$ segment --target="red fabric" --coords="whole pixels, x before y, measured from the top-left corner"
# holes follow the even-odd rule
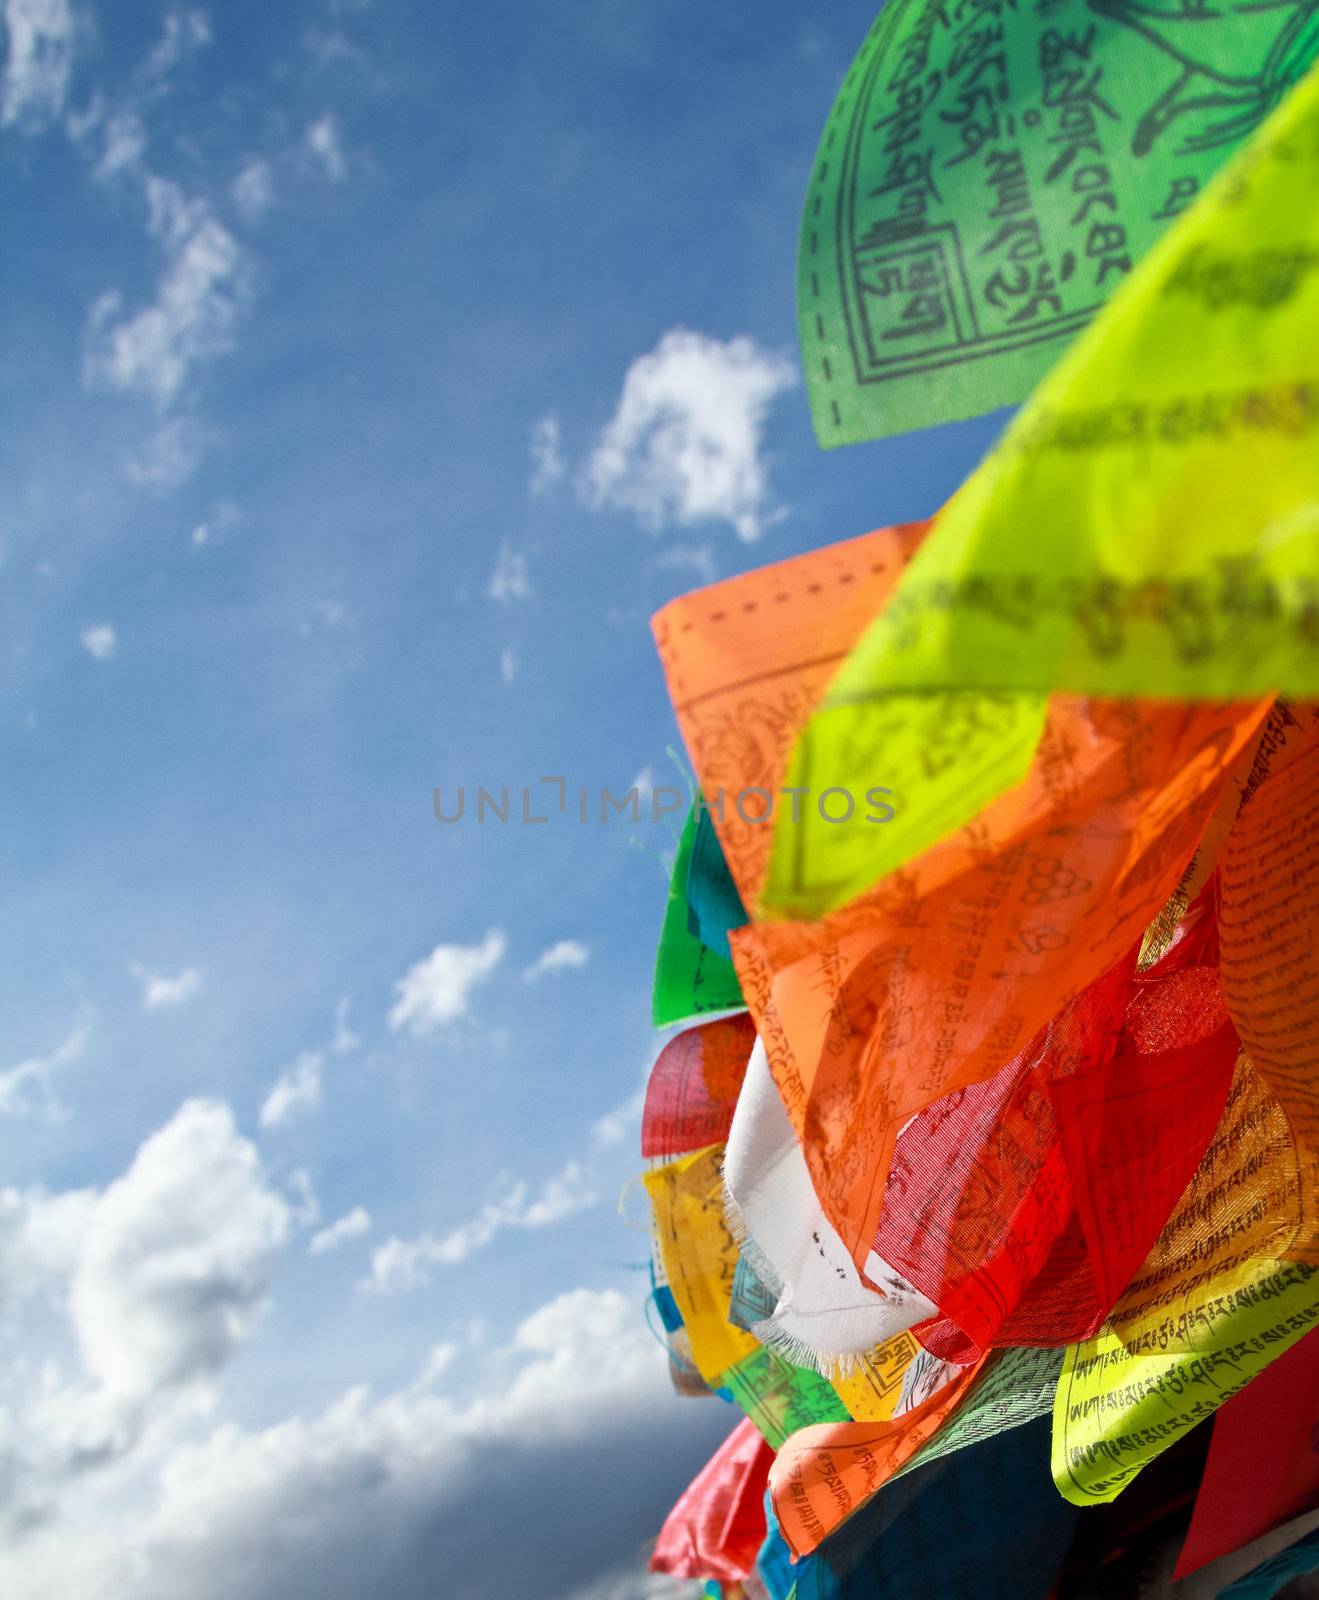
[[[738,1582],[754,1570],[757,1554],[768,1533],[764,1503],[773,1451],[749,1419],[743,1419],[678,1500],[664,1524],[650,1562],[650,1570],[682,1578]]]
[[[1251,1542],[1319,1504],[1319,1330],[1303,1337],[1222,1407],[1216,1415],[1207,1462],[1188,1533],[1173,1576],[1178,1579]]]
[[[940,1307],[940,1317],[914,1330],[926,1348],[948,1359],[967,1362],[995,1345],[1064,1345],[1094,1334],[1144,1259],[1205,1151],[1222,1114],[1239,1047],[1224,1004],[1217,971],[1216,885],[1211,883],[1185,919],[1176,941],[1153,968],[1138,974],[1135,951],[1087,989],[997,1075],[951,1094],[920,1113],[898,1139],[874,1249]]]
[[[668,1042],[655,1062],[646,1091],[641,1134],[642,1155],[647,1158],[680,1156],[726,1139],[737,1098],[755,1040],[755,1026],[745,1012],[685,1030]]]

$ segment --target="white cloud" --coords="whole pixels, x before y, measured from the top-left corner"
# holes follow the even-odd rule
[[[713,548],[709,545],[693,546],[679,541],[666,546],[657,553],[651,563],[653,569],[691,573],[705,584],[712,584],[718,576]]]
[[[747,336],[722,342],[683,328],[665,334],[654,351],[635,360],[626,376],[618,406],[588,462],[580,488],[588,504],[631,510],[644,525],[658,532],[671,523],[686,526],[713,519],[728,522],[744,542],[757,539],[765,526],[785,514],[773,504],[761,439],[773,399],[797,383],[797,368],[787,357],[762,350]]]
[[[629,789],[637,789],[639,805],[643,812],[649,807],[654,793],[655,785],[655,779],[653,769],[650,765],[646,765],[634,776]]]
[[[89,136],[102,122],[106,113],[105,98],[99,87],[92,94],[83,109],[70,111],[64,120],[64,128],[70,140],[82,153],[86,154],[85,144]]]
[[[200,971],[193,967],[188,967],[176,977],[168,977],[153,973],[139,965],[133,965],[132,971],[142,984],[142,1004],[144,1010],[153,1010],[178,1006],[196,997],[202,987]]]
[[[324,1057],[316,1050],[301,1053],[293,1065],[281,1074],[263,1102],[259,1114],[259,1124],[263,1129],[279,1127],[298,1115],[310,1112],[321,1105]]]
[[[343,627],[349,620],[348,608],[344,602],[331,598],[322,598],[310,604],[311,616],[301,621],[298,626],[298,633],[307,638],[319,631]]]
[[[700,1600],[706,1593],[704,1584],[698,1581],[679,1580],[663,1574],[640,1570],[634,1565],[614,1572],[582,1589],[577,1590],[564,1600]]]
[[[641,1119],[646,1092],[642,1089],[599,1119],[593,1126],[591,1136],[592,1144],[598,1149],[614,1148],[635,1135],[639,1135]]]
[[[207,436],[206,431],[191,417],[173,417],[157,427],[148,441],[125,465],[125,474],[129,481],[138,486],[165,492],[178,488],[192,476],[201,460]]]
[[[212,41],[212,33],[206,15],[196,8],[183,11],[175,11],[167,15],[162,36],[147,59],[145,70],[150,76],[164,76],[182,60],[194,54]]]
[[[501,679],[506,687],[511,687],[515,679],[518,666],[518,657],[513,647],[507,647],[501,653],[500,664]]]
[[[378,1396],[362,1385],[346,1390],[322,1410],[254,1429],[225,1420],[193,1440],[146,1441],[124,1465],[137,1474],[107,1475],[106,1463],[80,1457],[51,1494],[0,1543],[0,1591],[13,1600],[56,1600],[107,1594],[118,1600],[278,1600],[310,1594],[333,1600],[388,1593],[395,1600],[429,1600],[442,1567],[446,1592],[476,1600],[531,1594],[611,1600],[666,1594],[639,1574],[635,1591],[617,1587],[626,1562],[645,1566],[636,1529],[653,1525],[729,1424],[721,1408],[675,1404],[661,1352],[635,1303],[614,1289],[574,1289],[534,1311],[490,1357],[489,1378],[459,1399],[442,1388],[457,1352],[448,1344],[433,1347],[411,1381]],[[519,1506],[517,1540],[507,1538],[508,1496],[530,1481],[538,1492]],[[592,1516],[581,1518],[582,1482],[592,1483]],[[21,1445],[32,1453],[38,1446],[30,1432]]]
[[[136,170],[146,146],[145,129],[136,111],[131,108],[122,108],[109,118],[104,127],[102,153],[93,170],[92,176],[99,181],[105,182],[122,173]]]
[[[292,1222],[299,1228],[313,1228],[321,1219],[321,1208],[310,1173],[303,1167],[291,1171],[287,1180],[287,1188],[292,1198],[290,1213]]]
[[[194,549],[201,550],[224,538],[241,520],[237,506],[231,500],[221,499],[216,505],[209,517],[193,526],[190,536],[190,543]]]
[[[7,1308],[37,1296],[46,1296],[57,1305],[77,1265],[86,1230],[98,1197],[93,1189],[73,1190],[51,1195],[40,1189],[20,1190],[12,1187],[0,1190],[0,1282]]]
[[[502,1197],[483,1206],[476,1216],[441,1237],[426,1233],[406,1241],[395,1235],[374,1251],[371,1262],[371,1274],[361,1287],[377,1293],[393,1293],[425,1286],[432,1267],[456,1265],[489,1245],[500,1233],[510,1229],[540,1229],[597,1204],[599,1197],[588,1176],[576,1161],[570,1161],[532,1197],[525,1183],[513,1183]]]
[[[304,146],[309,156],[315,160],[332,181],[341,181],[346,175],[347,167],[335,118],[327,113],[308,126],[304,135]]]
[[[487,591],[489,598],[501,603],[507,603],[514,600],[529,598],[532,593],[526,559],[505,543],[501,546],[496,566]]]
[[[71,1312],[84,1369],[108,1395],[138,1404],[167,1391],[211,1381],[246,1338],[264,1304],[270,1276],[289,1224],[288,1205],[263,1181],[254,1147],[237,1133],[229,1108],[215,1101],[187,1101],[171,1121],[144,1142],[127,1172],[99,1196],[83,1236],[70,1296]]]
[[[372,1225],[369,1212],[359,1205],[313,1236],[309,1245],[310,1254],[321,1254],[335,1250],[343,1243],[365,1235]]]
[[[78,1022],[49,1055],[28,1058],[10,1068],[0,1071],[0,1116],[19,1117],[40,1113],[55,1121],[66,1115],[53,1081],[58,1070],[82,1058],[91,1030],[90,1021],[85,1018]]]
[[[537,496],[546,493],[563,478],[566,469],[561,453],[559,420],[556,413],[550,412],[538,419],[530,430],[530,453],[532,464],[530,492]]]
[[[0,125],[17,125],[25,131],[37,132],[58,116],[63,107],[73,63],[75,26],[70,0],[5,0],[3,15],[8,39],[8,53],[0,89]]]
[[[272,205],[274,196],[272,168],[266,159],[257,158],[247,162],[232,183],[229,193],[243,218],[250,223],[259,219]]]
[[[473,990],[490,977],[505,955],[506,941],[502,931],[492,929],[479,944],[467,946],[456,944],[439,944],[428,957],[414,964],[394,986],[396,1000],[388,1015],[389,1028],[396,1033],[406,1027],[414,1036],[425,1037],[466,1015]]]
[[[87,652],[97,661],[105,661],[111,659],[117,651],[117,637],[114,627],[107,623],[85,626],[80,632],[80,641]]]
[[[534,982],[545,975],[583,967],[589,962],[589,950],[582,942],[571,939],[564,939],[556,942],[546,949],[522,974],[525,981]]]
[[[350,998],[345,996],[340,998],[335,1007],[335,1031],[330,1047],[332,1052],[340,1055],[350,1053],[360,1045],[360,1038],[348,1026],[348,1014],[350,1007]]]
[[[174,400],[196,363],[230,350],[234,328],[250,291],[250,273],[244,253],[203,200],[188,201],[178,185],[153,175],[146,180],[150,232],[163,246],[166,262],[154,303],[125,318],[118,290],[100,296],[89,316],[84,374],[86,381],[151,396],[162,409]]]

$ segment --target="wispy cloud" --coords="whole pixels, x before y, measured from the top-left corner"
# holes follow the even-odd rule
[[[178,185],[153,175],[146,179],[150,234],[162,245],[166,261],[153,303],[125,317],[123,296],[115,289],[99,297],[89,317],[84,373],[87,383],[150,396],[162,410],[172,404],[196,364],[230,350],[238,317],[250,294],[250,271],[244,253],[204,200],[188,200]]]
[[[200,9],[174,10],[166,16],[162,36],[149,55],[144,67],[146,76],[160,77],[169,73],[180,62],[190,57],[212,42],[212,34],[208,20]]]
[[[269,161],[263,158],[254,158],[245,164],[230,187],[230,194],[242,217],[249,223],[256,221],[269,210],[274,198],[273,170]]]
[[[108,182],[123,173],[136,171],[146,148],[146,133],[138,112],[133,107],[125,107],[118,110],[106,119],[102,129],[102,152],[92,171],[92,177],[101,182]]]
[[[85,626],[80,633],[80,642],[89,655],[96,661],[106,661],[112,658],[117,650],[117,636],[114,627],[108,623]]]
[[[540,1229],[597,1204],[599,1196],[577,1161],[571,1161],[533,1195],[525,1183],[513,1183],[500,1198],[487,1204],[472,1218],[443,1236],[426,1233],[409,1240],[392,1237],[372,1254],[370,1275],[361,1287],[375,1293],[394,1293],[426,1285],[432,1268],[456,1265],[487,1246],[505,1229]]]
[[[57,1093],[54,1079],[59,1070],[82,1058],[91,1030],[90,1017],[82,1017],[50,1054],[42,1057],[30,1057],[10,1068],[0,1071],[0,1116],[17,1117],[40,1114],[51,1120],[60,1120],[66,1113]]]
[[[617,1147],[634,1134],[639,1134],[642,1111],[644,1106],[645,1092],[643,1088],[599,1119],[592,1127],[591,1142],[596,1149],[608,1149]]]
[[[526,982],[535,982],[545,975],[584,967],[589,962],[589,951],[586,945],[574,939],[562,939],[549,946],[537,959],[524,970],[522,976]]]
[[[713,548],[709,544],[697,546],[681,542],[675,542],[666,545],[656,553],[650,564],[653,569],[661,571],[688,572],[705,584],[713,583],[718,575]]]
[[[637,791],[640,808],[644,811],[649,808],[653,797],[655,786],[655,778],[653,768],[648,764],[635,774],[629,787]]]
[[[492,929],[479,944],[439,944],[428,957],[414,964],[394,986],[396,998],[387,1018],[391,1032],[406,1029],[416,1037],[429,1036],[466,1015],[473,991],[490,977],[505,955],[506,941],[502,931]]]
[[[178,488],[193,475],[202,458],[209,433],[194,417],[172,417],[157,427],[144,445],[126,463],[125,474],[129,481],[140,487],[166,491]]]
[[[501,545],[495,569],[487,590],[488,598],[503,604],[516,600],[529,598],[532,593],[526,556],[515,552],[506,541]]]
[[[75,20],[70,0],[5,0],[3,13],[9,48],[0,87],[0,124],[33,133],[41,131],[62,112],[72,70],[76,32]]]
[[[317,1255],[337,1250],[340,1245],[367,1234],[371,1226],[371,1217],[367,1210],[359,1205],[313,1236],[308,1246],[310,1254]]]
[[[304,149],[331,181],[342,181],[347,175],[347,165],[336,121],[328,112],[310,124],[304,132]]]
[[[361,1042],[359,1036],[351,1030],[348,1024],[348,1014],[351,1002],[348,996],[340,998],[335,1007],[335,1029],[330,1048],[333,1053],[340,1055],[347,1054],[357,1049]]]
[[[322,598],[312,603],[309,609],[310,615],[302,619],[298,625],[298,632],[305,637],[321,631],[341,628],[350,621],[347,605],[342,600],[331,598]]]
[[[241,521],[237,506],[231,500],[220,500],[209,516],[194,525],[188,539],[193,549],[202,550],[222,539]]]
[[[723,342],[683,328],[667,332],[653,351],[637,359],[627,373],[618,406],[587,463],[580,487],[581,496],[595,508],[612,507],[632,511],[646,527],[658,532],[673,523],[684,527],[710,520],[727,522],[744,542],[757,539],[765,527],[785,514],[773,501],[761,437],[774,398],[797,383],[797,366],[785,356],[763,350],[746,336]]]
[[[290,1173],[287,1180],[287,1188],[291,1196],[290,1217],[296,1226],[303,1229],[315,1227],[321,1217],[321,1207],[310,1172],[304,1167],[298,1167]]]
[[[282,1072],[264,1100],[259,1113],[259,1124],[264,1129],[280,1127],[298,1115],[309,1113],[320,1105],[322,1098],[322,1080],[325,1062],[322,1054],[316,1050],[302,1053],[291,1067]]]
[[[518,657],[516,651],[510,646],[501,651],[500,666],[501,679],[506,687],[511,687],[515,680],[518,668]]]
[[[168,977],[153,973],[140,965],[133,965],[132,971],[142,985],[142,1008],[147,1011],[179,1006],[194,998],[201,991],[202,983],[200,971],[193,967],[188,967],[176,977]]]
[[[561,454],[560,425],[557,413],[551,412],[539,418],[531,428],[529,445],[532,465],[530,492],[537,496],[545,494],[565,476],[566,466]]]

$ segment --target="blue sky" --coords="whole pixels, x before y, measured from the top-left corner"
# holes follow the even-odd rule
[[[530,784],[550,772],[593,791],[666,775],[674,733],[647,618],[684,588],[938,507],[990,440],[987,422],[825,455],[816,450],[796,365],[792,289],[797,218],[816,139],[871,6],[650,4],[288,0],[195,8],[85,0],[6,0],[0,141],[5,349],[0,370],[0,749],[7,824],[0,839],[0,1404],[0,1579],[12,1597],[424,1596],[631,1600],[650,1593],[636,1553],[733,1417],[717,1404],[674,1399],[642,1314],[646,1246],[639,1195],[616,1201],[636,1169],[636,1096],[657,1044],[647,1022],[665,827],[438,825],[432,789]]]

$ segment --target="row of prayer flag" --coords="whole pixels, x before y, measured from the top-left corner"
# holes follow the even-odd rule
[[[663,1523],[651,1565],[739,1600],[973,1597],[977,1600],[1264,1600],[1319,1566],[1319,74],[1319,2],[890,0],[865,41],[827,122],[807,194],[797,273],[802,352],[817,433],[825,445],[870,439],[1022,403],[985,461],[929,522],[889,527],[698,590],[658,613],[654,636],[698,787],[675,857],[656,964],[654,1021],[672,1028],[647,1086],[641,1150],[655,1227],[651,1291],[679,1392],[717,1395],[744,1415]]]

